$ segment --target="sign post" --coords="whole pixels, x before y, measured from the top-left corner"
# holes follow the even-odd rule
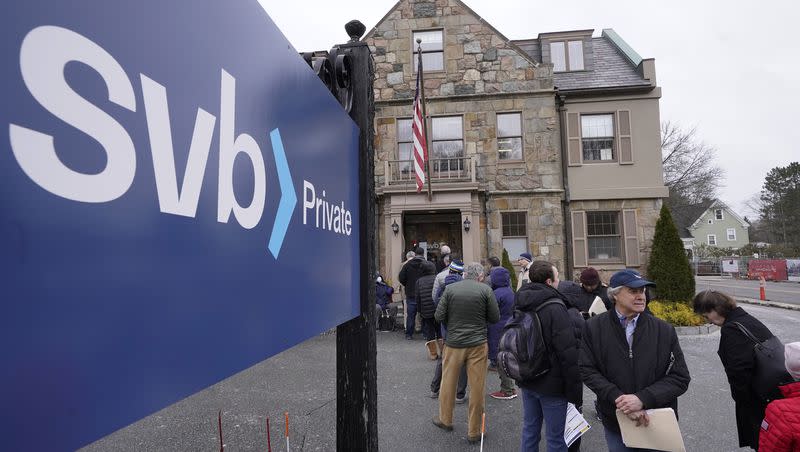
[[[377,394],[375,292],[376,265],[375,232],[374,142],[373,130],[374,112],[373,72],[372,61],[368,44],[358,41],[366,29],[360,22],[352,21],[345,26],[352,40],[334,50],[351,56],[351,80],[354,95],[351,116],[360,129],[359,180],[361,186],[359,203],[361,207],[359,220],[361,227],[360,272],[366,281],[360,287],[361,315],[337,327],[337,451],[378,451],[377,410]]]
[[[256,2],[248,0],[182,2],[143,0],[133,2],[28,0],[14,3],[0,19],[0,194],[0,272],[2,279],[0,347],[0,437],[8,450],[74,450],[326,330],[355,318],[362,319],[364,262],[372,258],[358,244],[366,232],[360,186],[359,129]],[[348,271],[328,272],[326,265]]]

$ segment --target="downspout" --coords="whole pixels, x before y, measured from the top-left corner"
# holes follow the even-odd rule
[[[562,202],[563,223],[565,242],[565,253],[564,260],[565,274],[569,275],[569,280],[573,280],[574,276],[574,268],[572,262],[573,247],[572,236],[570,206],[571,199],[568,181],[568,152],[566,138],[566,116],[567,108],[565,107],[566,95],[556,93],[556,100],[558,107],[560,127],[560,138],[562,165],[562,181],[564,192],[564,198]]]
[[[489,196],[488,191],[483,193],[484,202],[483,203],[483,213],[485,218],[485,222],[486,226],[485,231],[486,239],[485,254],[486,258],[491,257],[490,230],[489,203]],[[497,257],[502,258],[502,250],[501,255]]]

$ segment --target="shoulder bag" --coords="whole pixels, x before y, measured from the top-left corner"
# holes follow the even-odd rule
[[[759,341],[741,322],[731,322],[754,344],[755,366],[751,383],[751,388],[757,399],[766,403],[772,400],[782,398],[779,388],[779,384],[790,380],[784,361],[784,346],[775,335],[763,341]]]

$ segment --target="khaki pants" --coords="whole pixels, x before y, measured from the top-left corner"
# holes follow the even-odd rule
[[[488,345],[484,343],[477,346],[464,348],[445,347],[443,361],[443,372],[439,398],[439,419],[446,425],[452,425],[456,387],[461,366],[466,366],[469,389],[468,404],[468,437],[480,437],[481,419],[484,409],[484,401],[485,383],[487,371],[487,361]]]

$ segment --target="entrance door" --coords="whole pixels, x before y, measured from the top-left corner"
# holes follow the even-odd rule
[[[460,211],[456,210],[441,210],[439,211],[415,211],[405,212],[403,218],[404,243],[405,249],[399,259],[404,260],[406,252],[423,243],[427,249],[426,258],[432,261],[440,259],[440,246],[447,245],[451,248],[451,252],[456,252],[463,257]]]

